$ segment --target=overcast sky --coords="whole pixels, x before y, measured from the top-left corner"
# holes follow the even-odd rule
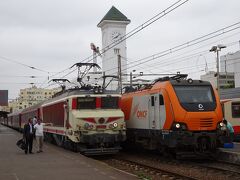
[[[36,83],[37,86],[46,87],[49,85],[40,83],[47,83],[46,78],[50,75],[63,70],[75,63],[80,61],[91,55],[90,43],[93,42],[101,48],[101,29],[97,27],[98,23],[113,5],[129,18],[131,22],[127,27],[127,32],[140,25],[169,6],[177,0],[170,0],[104,0],[92,1],[74,0],[9,0],[0,2],[0,89],[9,89],[9,99],[17,98],[20,88],[32,87],[29,83]],[[127,53],[128,63],[174,47],[178,45],[202,36],[240,21],[240,15],[239,10],[240,4],[240,0],[189,0],[187,3],[165,16],[127,40]],[[197,79],[203,74],[206,67],[210,70],[215,70],[216,65],[214,57],[214,53],[207,52],[212,46],[220,43],[229,45],[227,48],[221,51],[221,55],[231,52],[239,51],[240,29],[230,32],[175,53],[154,60],[135,68],[138,72],[142,71],[145,73],[166,73],[179,71],[183,73],[189,73],[189,77]],[[31,66],[47,72],[35,70],[23,65]],[[70,79],[78,74],[74,73],[66,77]],[[32,79],[24,76],[35,76],[38,78]],[[64,73],[57,75],[57,77],[62,77]],[[99,57],[97,62],[102,63]]]

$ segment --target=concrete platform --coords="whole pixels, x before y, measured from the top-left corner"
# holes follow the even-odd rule
[[[16,146],[16,141],[22,137],[22,134],[15,131],[4,126],[0,125],[0,180],[56,180],[67,180],[90,180],[94,179],[101,180],[133,179],[137,179],[137,177],[117,170],[105,164],[100,162],[84,156],[78,153],[75,153],[53,145],[44,143],[44,152],[42,153],[26,154],[20,149]],[[36,152],[36,147],[34,147],[33,151]]]
[[[219,159],[225,161],[232,163],[239,164],[240,166],[240,143],[234,143],[234,148],[220,148],[220,150]]]

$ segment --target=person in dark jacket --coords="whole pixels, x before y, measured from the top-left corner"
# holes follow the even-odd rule
[[[34,129],[33,125],[32,120],[33,119],[29,118],[28,123],[24,125],[23,137],[25,141],[26,145],[25,154],[27,154],[29,152],[31,155],[32,153],[33,140],[34,134]]]

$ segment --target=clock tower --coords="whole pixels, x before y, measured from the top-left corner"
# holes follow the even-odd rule
[[[118,44],[121,40],[126,34],[126,27],[130,22],[130,20],[116,8],[113,5],[112,7],[98,24],[97,26],[101,28],[102,34],[102,49],[105,49],[105,52],[103,53],[102,62],[102,71],[105,72],[105,75],[118,75],[118,53],[121,57],[121,65],[122,73],[125,74],[127,73],[127,61],[126,59],[127,55],[126,50],[127,50],[126,46],[126,42],[125,40]],[[123,76],[122,79],[123,82],[127,80],[127,76]],[[117,45],[110,49],[107,47],[111,47],[113,44],[117,44]]]

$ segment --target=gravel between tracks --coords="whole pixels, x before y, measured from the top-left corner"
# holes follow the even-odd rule
[[[240,179],[240,166],[222,162],[215,162],[206,160],[201,162],[193,161],[178,161],[171,158],[166,158],[156,155],[146,153],[142,154],[134,153],[135,154],[127,153],[121,153],[116,156],[110,157],[101,161],[103,161],[111,166],[125,171],[130,172],[136,175],[142,179],[192,179],[215,180],[225,180],[229,179],[233,180],[236,179]]]

